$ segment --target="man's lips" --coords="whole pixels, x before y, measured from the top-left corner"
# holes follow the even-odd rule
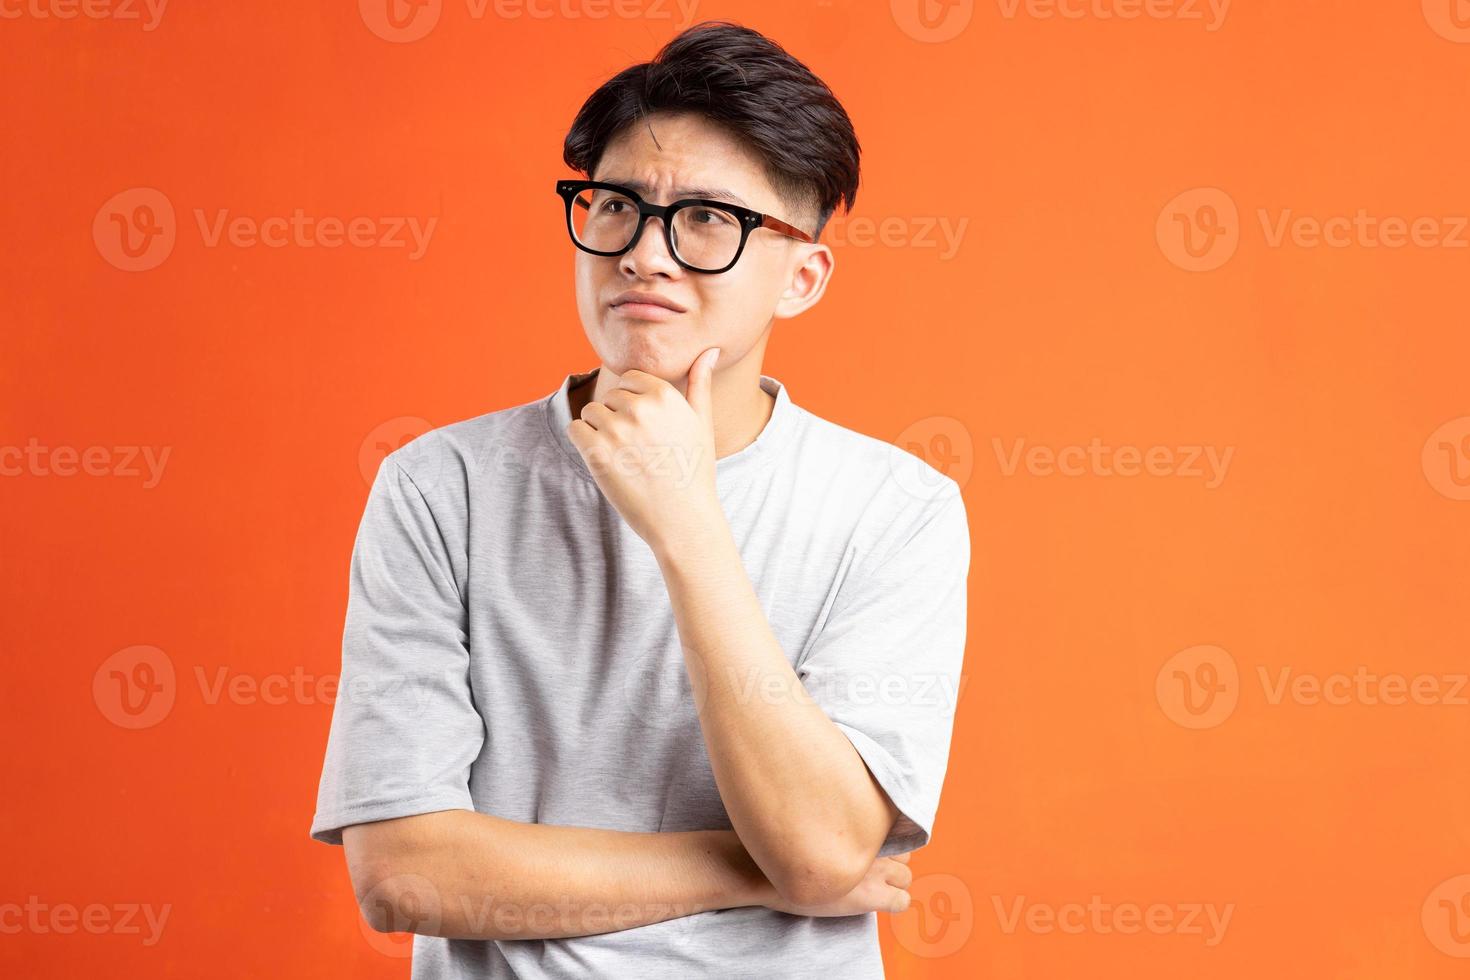
[[[684,314],[663,306],[636,302],[628,302],[611,306],[612,311],[625,317],[634,319],[653,320],[666,320],[675,318]]]
[[[629,307],[655,307],[667,309],[671,312],[678,313],[685,312],[685,308],[669,298],[653,293],[628,290],[614,297],[610,305],[614,308]]]

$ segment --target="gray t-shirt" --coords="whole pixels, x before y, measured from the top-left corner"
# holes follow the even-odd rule
[[[567,391],[597,371],[568,375],[554,395],[431,430],[385,457],[369,494],[352,555],[340,677],[311,837],[337,845],[346,825],[451,809],[474,810],[517,821],[641,832],[731,828],[705,751],[667,590],[654,555],[606,500],[564,429],[571,419]],[[965,507],[956,482],[901,448],[827,421],[795,405],[781,382],[762,374],[761,385],[776,398],[773,414],[753,444],[716,461],[717,492],[770,627],[806,688],[849,739],[902,814],[879,852],[888,856],[928,842],[945,774],[964,646],[970,545]],[[759,906],[698,913],[626,930],[568,939],[489,941],[413,936],[414,980],[458,978],[882,978],[876,916],[796,917]]]

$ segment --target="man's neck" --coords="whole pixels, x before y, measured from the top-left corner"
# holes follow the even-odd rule
[[[713,391],[715,442],[715,456],[719,459],[737,452],[754,442],[773,415],[776,398],[760,385],[758,373],[753,381],[727,372],[713,376]],[[592,378],[568,390],[570,415],[575,420],[589,401],[601,401],[618,383],[618,377],[601,365]],[[683,380],[674,386],[683,393]]]

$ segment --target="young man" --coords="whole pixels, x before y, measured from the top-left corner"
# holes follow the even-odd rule
[[[964,645],[970,541],[959,485],[911,454],[807,413],[760,367],[773,323],[813,307],[833,274],[833,253],[816,239],[839,202],[850,209],[858,183],[858,143],[841,104],[803,65],[756,32],[720,21],[691,27],[649,63],[624,70],[586,100],[565,142],[565,161],[591,180],[557,182],[575,252],[577,308],[600,366],[566,378],[551,396],[433,430],[387,456],[376,475],[354,547],[341,676],[311,836],[344,846],[359,904],[375,930],[414,932],[414,978],[882,977],[875,913],[908,906],[906,853],[928,842],[945,770]]]

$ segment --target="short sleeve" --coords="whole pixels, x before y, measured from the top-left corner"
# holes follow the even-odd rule
[[[881,544],[868,559],[854,563],[823,626],[796,671],[811,696],[846,735],[900,813],[878,853],[883,856],[923,847],[930,839],[947,764],[965,645],[970,544],[965,506],[955,481],[945,480],[947,491],[908,509],[918,515],[898,519],[880,533]]]
[[[329,844],[341,844],[343,826],[449,809],[473,809],[468,772],[483,747],[485,728],[470,691],[467,615],[440,524],[410,474],[390,454],[380,466],[368,497],[351,556],[348,603],[343,634],[341,674],[331,722],[310,837]]]

